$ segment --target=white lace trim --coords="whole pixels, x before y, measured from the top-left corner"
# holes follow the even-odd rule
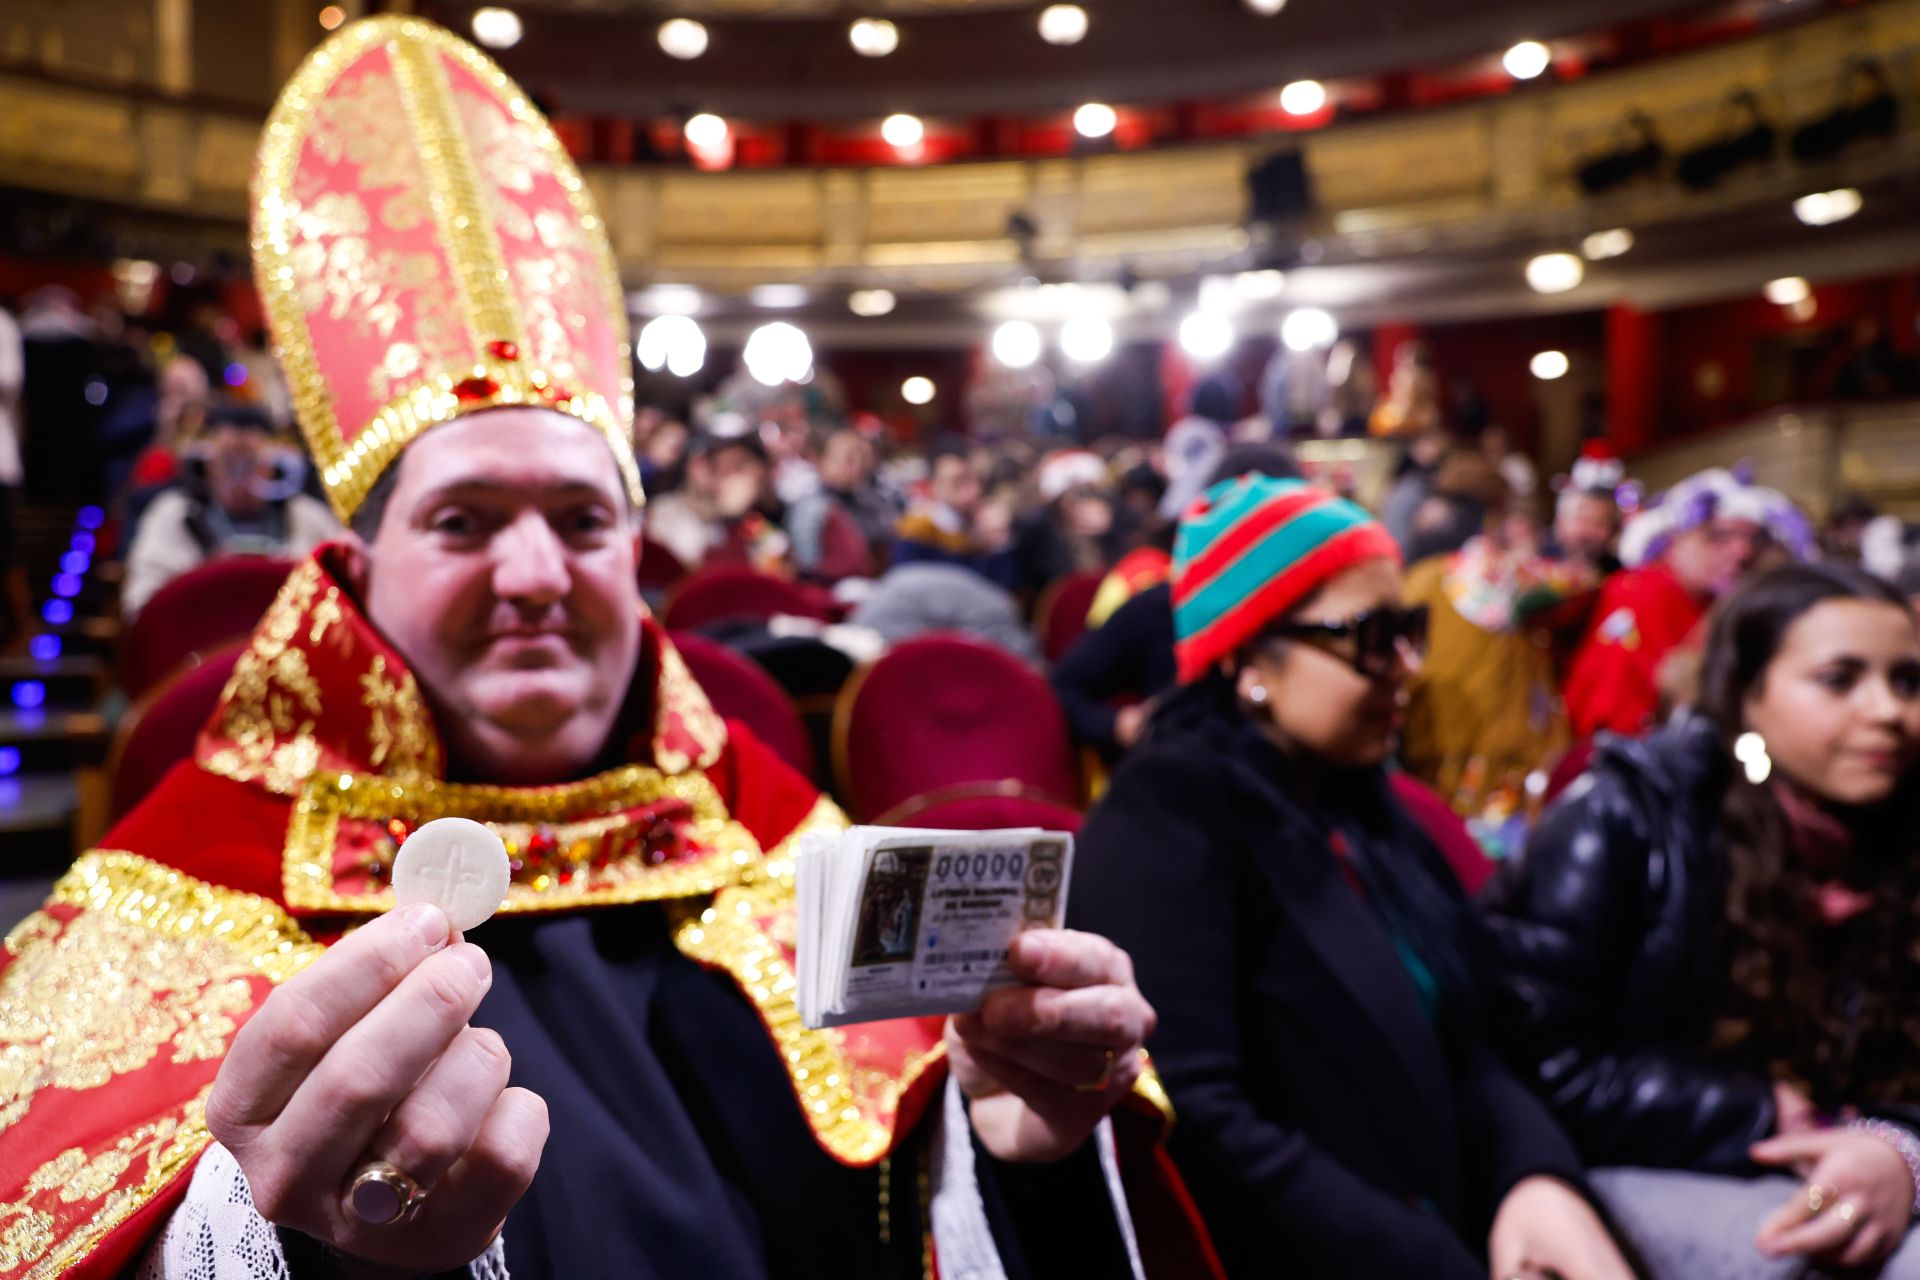
[[[245,1177],[234,1157],[221,1145],[211,1143],[200,1158],[183,1203],[175,1209],[159,1239],[150,1247],[138,1274],[138,1280],[294,1280],[274,1226],[257,1213]],[[467,1267],[471,1280],[510,1280],[501,1240],[496,1238],[485,1253]]]

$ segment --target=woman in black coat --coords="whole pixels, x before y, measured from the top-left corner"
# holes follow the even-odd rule
[[[1595,1175],[1602,1192],[1658,1274],[1697,1280],[1801,1275],[1806,1265],[1889,1265],[1885,1276],[1920,1276],[1920,1243],[1906,1243],[1920,1168],[1920,844],[1914,818],[1920,785],[1920,638],[1904,598],[1851,567],[1791,565],[1763,574],[1720,605],[1708,642],[1697,708],[1648,740],[1604,739],[1592,767],[1544,821],[1515,875],[1493,888],[1491,924],[1501,958],[1504,1027],[1590,1164],[1627,1167]],[[1764,1165],[1792,1174],[1756,1180]]]
[[[1581,1192],[1582,1168],[1556,1123],[1485,1045],[1475,1009],[1471,912],[1441,858],[1391,798],[1384,772],[1421,619],[1400,605],[1400,573],[1388,535],[1358,508],[1291,481],[1247,480],[1217,485],[1181,525],[1173,589],[1183,689],[1162,708],[1080,837],[1070,911],[1076,926],[1107,935],[1126,950],[1161,1021],[1149,1045],[1178,1114],[1170,1145],[1232,1276],[1350,1276],[1376,1280],[1487,1280],[1551,1272],[1571,1280],[1621,1280],[1631,1274]]]

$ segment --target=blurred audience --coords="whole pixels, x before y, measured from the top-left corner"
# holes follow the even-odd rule
[[[889,541],[898,514],[875,483],[876,458],[873,445],[853,428],[838,428],[827,436],[817,463],[819,484],[813,491],[789,505],[786,526],[793,543],[793,562],[800,573],[829,582],[871,575]]]
[[[891,561],[894,566],[927,562],[948,564],[971,570],[1005,590],[1014,591],[1020,583],[1012,541],[1011,515],[1002,499],[989,502],[982,476],[973,459],[962,448],[944,447],[933,453],[924,496],[898,524]]]

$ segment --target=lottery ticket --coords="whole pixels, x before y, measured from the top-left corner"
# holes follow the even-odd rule
[[[975,1010],[990,990],[1017,982],[1006,963],[1013,937],[1026,928],[1060,926],[1064,917],[1073,846],[1071,835],[1032,828],[981,832],[855,827],[840,832],[815,834],[804,841],[796,859],[798,1006],[806,1025],[820,1027],[900,1017],[958,1013]]]

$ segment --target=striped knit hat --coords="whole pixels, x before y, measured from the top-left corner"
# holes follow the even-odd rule
[[[1192,683],[1349,566],[1376,558],[1401,559],[1393,538],[1364,509],[1299,480],[1249,475],[1215,484],[1184,513],[1174,547],[1173,593],[1178,671],[1181,683]]]

